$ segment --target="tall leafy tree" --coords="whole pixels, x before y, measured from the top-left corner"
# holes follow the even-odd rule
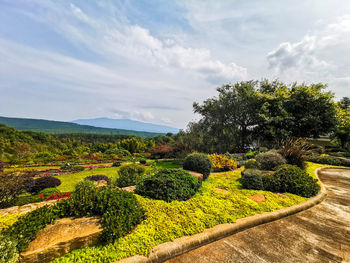
[[[268,80],[239,82],[233,85],[225,85],[217,89],[218,96],[205,100],[202,104],[194,103],[194,112],[199,113],[202,117],[196,125],[192,123],[188,132],[193,133],[199,138],[208,138],[202,142],[207,145],[199,148],[209,148],[213,151],[221,152],[245,149],[254,142],[260,145],[266,145],[270,146],[287,137],[318,137],[324,134],[328,134],[333,131],[337,122],[335,105],[332,93],[325,90],[326,86],[322,84],[302,85],[295,84],[288,86],[278,81],[269,82]]]
[[[258,95],[255,88],[257,82],[253,81],[235,83],[234,85],[227,85],[217,88],[219,94],[218,97],[211,98],[205,101],[201,105],[197,103],[193,103],[194,112],[202,115],[202,119],[199,122],[203,128],[202,129],[212,136],[217,150],[221,152],[233,150],[244,150],[246,146],[250,144],[250,138],[254,127],[258,122],[258,116],[257,112],[259,108],[259,104]]]
[[[350,99],[346,97],[344,97],[337,105],[337,123],[336,128],[334,134],[335,136],[339,141],[342,148],[350,150]]]

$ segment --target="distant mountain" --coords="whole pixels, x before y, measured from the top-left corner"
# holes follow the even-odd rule
[[[142,122],[128,119],[121,119],[101,118],[96,118],[92,119],[82,119],[71,121],[75,123],[83,125],[89,125],[97,127],[109,128],[120,129],[125,129],[130,130],[150,132],[163,133],[176,133],[180,130],[178,129],[173,127]]]
[[[143,137],[143,138],[154,137],[166,133],[158,132],[146,132],[127,129],[115,129],[95,127],[86,125],[80,125],[75,123],[67,122],[55,121],[38,119],[20,118],[0,117],[0,124],[4,124],[11,127],[21,130],[28,130],[53,134],[83,133],[97,134],[112,135],[127,135]]]

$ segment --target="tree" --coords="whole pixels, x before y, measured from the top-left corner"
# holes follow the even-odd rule
[[[133,137],[133,138],[123,140],[118,142],[117,145],[118,148],[122,148],[130,152],[131,153],[135,153],[144,152],[146,149],[146,145],[143,140]]]
[[[347,108],[341,107],[342,106],[339,102],[337,109],[337,123],[336,128],[334,134],[335,136],[339,141],[342,148],[350,150],[350,109],[349,105]]]
[[[350,108],[350,98],[348,97],[343,97],[338,104],[341,109],[345,110]]]
[[[233,85],[225,85],[217,89],[218,96],[205,100],[202,104],[194,103],[194,112],[199,113],[202,117],[196,124],[191,123],[187,131],[194,142],[204,144],[195,149],[199,148],[219,152],[243,150],[255,143],[261,146],[273,146],[279,141],[286,138],[312,137],[316,138],[324,134],[328,134],[334,130],[337,121],[335,105],[332,93],[325,91],[326,85],[321,84],[303,85],[292,84],[288,86],[278,81],[269,82],[268,80],[239,82]]]
[[[321,135],[328,134],[333,131],[337,121],[336,116],[336,108],[333,100],[334,96],[331,92],[324,91],[326,87],[324,84],[313,84],[309,86],[303,85],[299,86],[295,84],[291,88],[289,93],[290,97],[284,100],[284,109],[288,112],[289,116],[286,123],[286,129],[290,131],[292,137],[298,138],[299,137],[312,137],[317,138]]]
[[[235,83],[234,85],[227,85],[217,88],[219,96],[204,101],[202,105],[195,103],[193,105],[195,113],[200,113],[203,117],[199,122],[203,129],[213,137],[218,152],[232,151],[234,147],[238,150],[244,150],[250,142],[250,136],[253,128],[258,122],[257,110],[259,109],[259,102],[257,93],[255,89],[257,82],[251,81]]]

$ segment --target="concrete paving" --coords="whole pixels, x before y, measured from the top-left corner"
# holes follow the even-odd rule
[[[350,262],[350,170],[340,169],[326,169],[319,172],[319,177],[325,186],[328,194],[326,198],[322,203],[302,212],[276,221],[258,226],[238,233],[188,252],[165,262],[169,263],[193,263],[197,262],[204,263],[221,262],[225,263],[234,262],[294,262],[292,263],[301,262]]]

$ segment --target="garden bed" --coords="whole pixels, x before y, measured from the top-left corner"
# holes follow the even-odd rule
[[[238,179],[241,177],[241,170],[212,174],[203,184],[199,191],[190,199],[186,201],[174,201],[170,203],[158,200],[152,200],[136,195],[139,202],[146,212],[146,219],[139,224],[132,232],[112,243],[75,250],[61,258],[54,260],[54,262],[74,262],[78,261],[87,262],[111,262],[135,255],[147,255],[151,253],[153,248],[163,243],[185,236],[190,236],[202,232],[206,229],[211,228],[217,225],[228,223],[234,223],[237,219],[262,213],[274,211],[282,208],[292,206],[308,199],[306,198],[287,193],[281,194],[258,190],[250,190],[242,189]],[[117,167],[89,170],[69,175],[60,175],[59,177],[62,181],[63,189],[73,189],[76,183],[82,180],[89,175],[102,173],[111,177],[116,175]],[[323,165],[308,163],[307,173],[315,178],[315,170]],[[251,197],[257,195],[265,197],[263,201],[258,202]],[[62,180],[64,176],[68,177]]]
[[[175,239],[184,236],[188,236],[203,232],[206,229],[221,224],[234,222],[238,219],[291,206],[303,202],[306,198],[287,193],[280,195],[265,191],[251,190],[241,189],[238,179],[240,178],[240,169],[235,171],[215,174],[211,175],[203,184],[201,189],[190,200],[182,202],[176,201],[169,203],[157,200],[152,200],[137,196],[138,200],[146,211],[146,219],[139,224],[131,233],[105,246],[95,246],[77,250],[74,251],[61,258],[55,260],[54,262],[72,262],[76,261],[97,262],[111,262],[135,255],[147,255],[151,253],[153,248],[158,245]],[[266,201],[258,203],[248,198],[256,194],[261,194],[265,196]],[[309,164],[308,174],[313,175],[315,170],[319,165]],[[227,191],[225,192],[216,191],[218,188]]]

